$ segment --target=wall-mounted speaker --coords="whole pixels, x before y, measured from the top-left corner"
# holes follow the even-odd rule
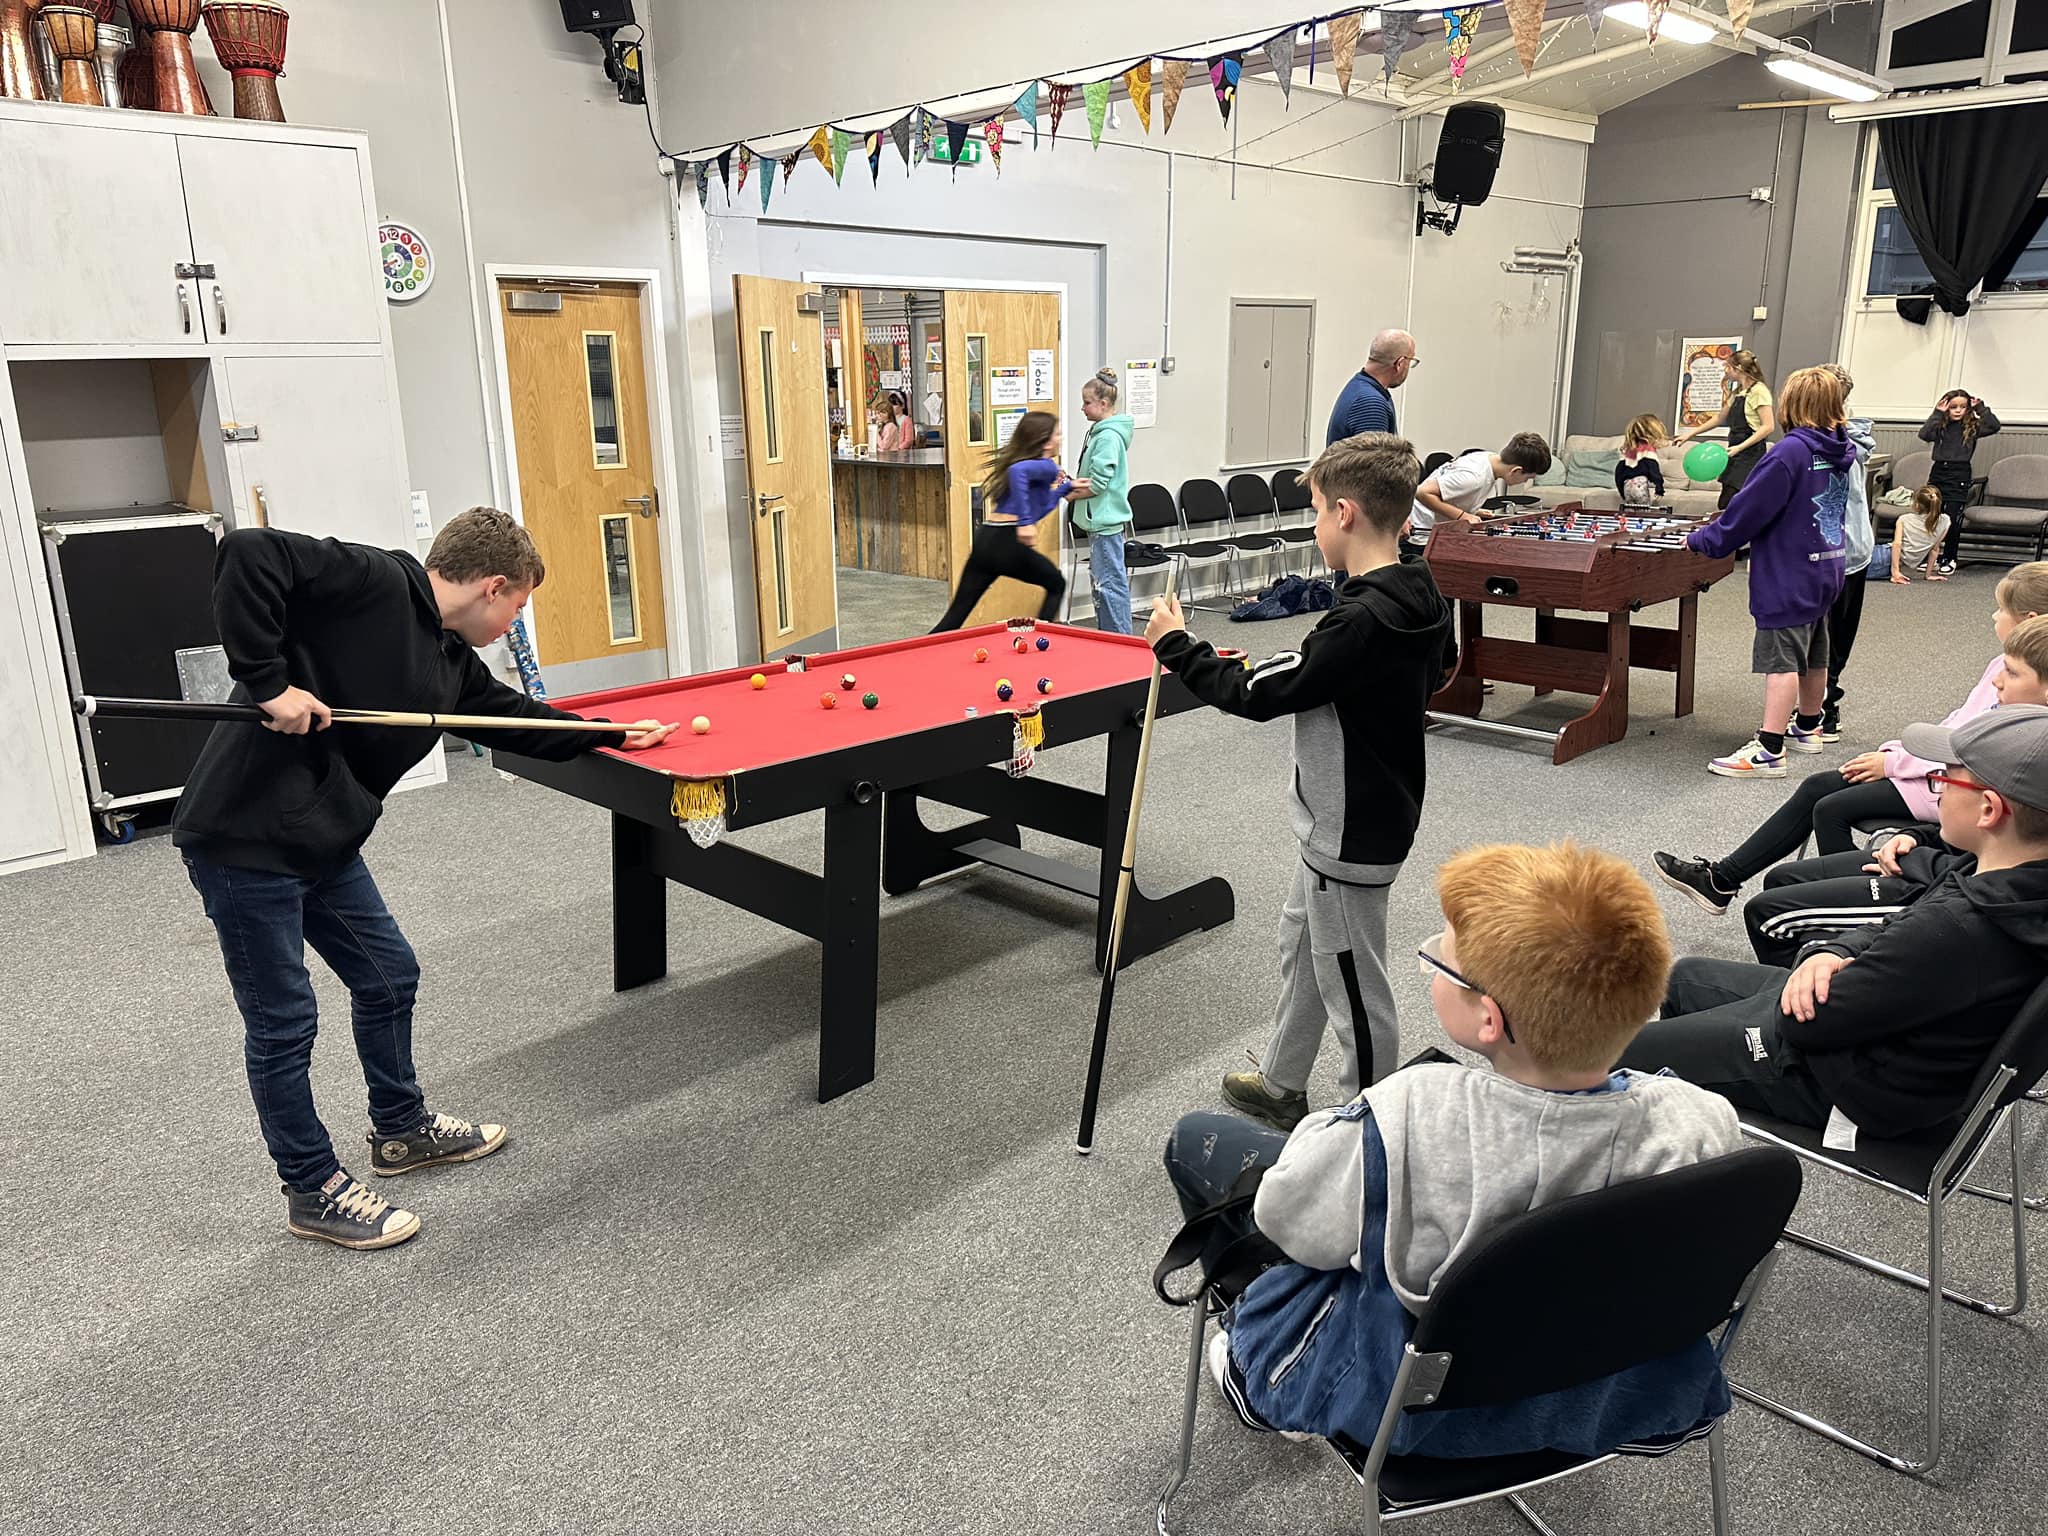
[[[1486,202],[1502,157],[1505,133],[1505,110],[1496,103],[1455,104],[1446,112],[1437,150],[1432,181],[1434,194],[1440,201],[1476,205]]]
[[[575,33],[608,33],[636,23],[632,0],[560,0],[565,29]]]

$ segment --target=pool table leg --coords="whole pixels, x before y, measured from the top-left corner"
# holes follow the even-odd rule
[[[1123,940],[1117,957],[1120,970],[1190,934],[1222,926],[1234,919],[1234,893],[1226,878],[1211,876],[1157,898],[1146,892],[1134,877],[1127,904]],[[1095,964],[1098,972],[1107,964],[1124,838],[1134,790],[1142,732],[1136,723],[1112,730],[1108,733],[1102,828],[1096,843],[1100,851]]]
[[[615,812],[612,816],[612,850],[614,991],[623,991],[660,979],[666,974],[667,906],[667,880],[652,858],[657,829]]]
[[[875,1070],[881,853],[883,802],[878,797],[864,804],[848,800],[826,809],[823,882],[825,902],[819,1021],[818,1100],[824,1103],[873,1080]]]

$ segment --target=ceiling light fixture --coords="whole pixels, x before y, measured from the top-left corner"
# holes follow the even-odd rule
[[[1805,58],[1779,57],[1767,61],[1765,68],[1776,75],[1824,94],[1855,102],[1875,101],[1883,93],[1860,81],[1832,71]]]
[[[1659,25],[1658,38],[1693,45],[1705,43],[1714,37],[1717,29],[1689,16],[1667,12]],[[1629,0],[1629,2],[1607,6],[1604,13],[1609,18],[1643,31],[1649,31],[1650,21],[1647,5],[1641,0]]]

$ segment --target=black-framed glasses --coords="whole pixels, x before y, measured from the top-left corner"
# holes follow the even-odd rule
[[[1483,989],[1448,964],[1442,957],[1441,952],[1444,934],[1440,932],[1424,942],[1417,952],[1420,973],[1427,979],[1439,975],[1461,989],[1488,996]],[[1507,1015],[1502,1007],[1501,1017],[1504,1036],[1509,1043],[1516,1043]],[[1495,998],[1496,1008],[1501,1007]]]

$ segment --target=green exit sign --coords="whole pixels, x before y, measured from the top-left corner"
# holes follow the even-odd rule
[[[984,149],[984,140],[976,133],[971,132],[963,142],[957,164],[967,166],[978,165],[982,160]],[[944,164],[956,164],[950,146],[942,128],[934,137],[930,158]]]

